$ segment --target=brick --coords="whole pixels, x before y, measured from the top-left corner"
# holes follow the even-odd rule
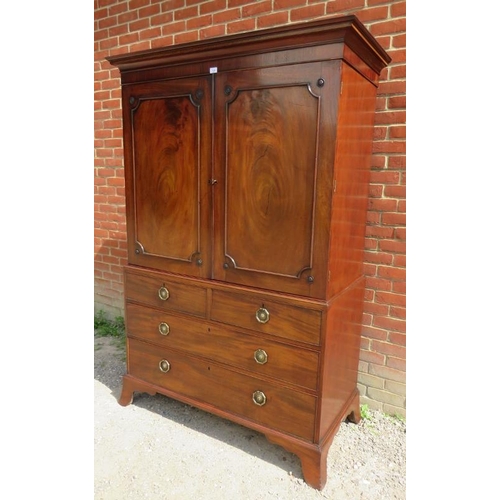
[[[400,320],[387,317],[376,317],[373,322],[374,326],[386,329],[392,331],[402,332],[406,332],[406,323],[404,320]]]
[[[206,39],[221,36],[225,34],[225,25],[218,25],[216,26],[212,26],[205,29],[200,30],[199,35],[201,40],[202,39]]]
[[[377,364],[381,364],[384,362],[385,358],[382,354],[378,353],[372,351],[360,350],[360,360],[367,362],[369,365],[373,363]]]
[[[134,10],[130,11],[128,11],[123,13],[118,16],[118,23],[121,24],[125,24],[131,22],[129,21],[134,21],[138,19],[138,11]]]
[[[383,389],[384,387],[384,379],[368,374],[363,373],[358,375],[358,383],[374,388]]]
[[[186,23],[186,29],[189,30],[194,30],[198,29],[212,25],[213,19],[212,20],[212,15],[206,15],[204,16],[199,16],[195,18],[187,20]]]
[[[307,0],[274,0],[274,3],[273,10],[276,11],[283,9],[290,9],[294,7],[302,6],[306,5]]]
[[[406,49],[402,48],[398,48],[400,49],[391,50],[387,51],[392,60],[391,62],[391,66],[393,67],[401,63],[406,63]]]
[[[370,31],[372,35],[376,38],[380,36],[380,35],[401,33],[406,31],[406,18],[391,20],[385,21],[378,23],[373,23],[370,27]]]
[[[177,10],[174,13],[174,19],[175,21],[184,20],[198,16],[198,6],[192,6],[194,7],[185,8]]]
[[[375,295],[375,300],[377,303],[389,305],[404,306],[406,305],[406,297],[407,296],[393,293],[389,293],[388,291],[377,291]]]
[[[376,400],[383,403],[387,403],[393,406],[400,407],[404,406],[405,398],[397,394],[390,393],[391,392],[369,387],[367,391],[367,396]]]
[[[150,19],[150,25],[153,26],[158,26],[158,25],[162,26],[173,21],[173,14],[170,12],[166,12],[168,13],[164,13],[154,16],[153,15]]]
[[[406,241],[406,229],[405,227],[395,228],[395,238],[397,239]]]
[[[175,22],[169,23],[162,27],[162,36],[168,35],[171,34],[184,32],[186,28],[186,22],[184,21],[178,21],[180,22]]]
[[[400,173],[385,169],[383,170],[372,170],[370,174],[370,183],[383,184],[385,185],[390,184],[400,184]]]
[[[108,10],[109,10],[109,15],[117,15],[122,13],[126,11],[129,7],[128,3],[126,2],[120,2],[110,6]]]
[[[398,17],[402,17],[406,16],[406,2],[404,1],[402,2],[393,3],[390,7],[390,17],[394,18]]]
[[[257,25],[258,29],[287,24],[289,15],[288,12],[280,12],[278,13],[272,14],[262,17],[257,18]]]
[[[390,316],[397,319],[406,319],[406,308],[392,306],[390,309]]]
[[[227,8],[231,8],[238,7],[251,3],[255,3],[255,0],[227,0]]]
[[[387,82],[382,82],[379,84],[378,93],[379,96],[385,95],[402,94],[406,92],[406,81],[389,81]],[[392,74],[391,77],[392,79]]]
[[[399,34],[401,35],[396,35],[392,37],[392,46],[395,48],[401,48],[406,47],[406,34]]]
[[[243,20],[234,22],[228,24],[226,29],[228,34],[241,32],[246,31],[254,30],[255,28],[255,19],[245,19],[247,20]]]
[[[395,416],[399,416],[405,418],[406,418],[406,409],[403,407],[401,407],[389,404],[383,404],[382,406],[382,410],[386,415]],[[406,400],[403,402],[406,403]]]
[[[404,63],[403,65],[399,65],[393,66],[389,69],[389,75],[391,80],[394,80],[406,78],[406,66]],[[404,85],[406,88],[406,84],[404,81]]]
[[[160,5],[156,4],[155,4],[143,8],[138,10],[139,18],[141,18],[150,17],[155,15],[160,14]]]
[[[372,315],[385,316],[389,315],[389,307],[386,305],[374,303],[367,303],[369,304],[365,304],[364,311],[369,314]]]
[[[181,8],[185,6],[185,0],[171,0],[167,1],[163,1],[161,6],[162,8],[162,12],[169,12],[179,8]]]
[[[214,24],[225,23],[236,20],[241,18],[241,10],[239,9],[230,9],[232,10],[227,10],[217,13],[213,14],[213,20]]]
[[[372,327],[368,326],[364,326],[362,332],[362,337],[364,337],[371,340],[375,339],[384,341],[387,340],[387,331],[385,330]]]
[[[406,167],[406,156],[404,155],[392,155],[389,157],[388,168],[394,169],[398,168],[398,169]]]
[[[174,38],[174,43],[177,44],[192,42],[198,40],[198,33],[197,31],[193,31],[191,32],[183,33],[175,35]]]
[[[380,112],[376,113],[375,118],[375,125],[386,124],[394,125],[395,124],[406,124],[406,111],[400,110],[392,110],[385,112]]]
[[[389,127],[389,137],[392,139],[406,139],[406,126],[395,126],[393,127]]]
[[[327,3],[326,10],[327,14],[339,13],[352,10],[356,10],[357,11],[365,6],[365,0],[332,0]]]
[[[214,0],[210,1],[207,1],[202,3],[199,8],[200,10],[200,14],[206,14],[221,10],[225,10],[227,8],[226,4],[226,0]]]
[[[108,17],[103,19],[98,22],[98,26],[100,30],[103,30],[112,26],[115,26],[118,22],[118,20],[116,16],[112,16],[114,17]]]
[[[388,18],[389,14],[389,8],[386,6],[380,6],[382,7],[377,7],[361,9],[356,12],[357,16],[363,24],[367,25],[374,21],[384,20]]]
[[[393,280],[383,279],[379,277],[375,277],[367,276],[366,281],[366,286],[371,289],[377,291],[384,291],[388,292],[392,291],[393,287]],[[375,295],[376,297],[376,292]]]
[[[405,359],[397,358],[392,357],[388,356],[386,361],[387,367],[391,368],[404,372],[406,371],[406,363]]]
[[[260,2],[249,5],[242,8],[242,17],[248,17],[260,15],[264,13],[271,12],[272,10],[272,1],[270,0]]]
[[[373,339],[372,346],[372,350],[375,352],[386,355],[389,355],[393,357],[404,358],[406,353],[406,347],[393,344],[389,342],[381,342]]]
[[[135,33],[128,34],[121,37],[119,37],[119,44],[122,45],[132,44],[133,43],[138,42],[139,38],[139,33],[137,32],[133,32]]]
[[[366,251],[364,257],[365,262],[370,262],[376,264],[395,265],[394,260],[395,256],[389,253],[376,252],[372,252]]]
[[[398,96],[393,96],[388,98],[387,100],[388,108],[393,109],[405,109],[406,107],[406,97],[405,95],[402,95]]]
[[[405,267],[406,265],[406,256],[404,255],[395,255],[393,265],[397,266],[398,267]]]
[[[398,395],[405,396],[406,394],[406,384],[389,380],[385,382],[385,389],[390,392]]]
[[[368,208],[370,211],[395,212],[397,207],[397,200],[391,199],[385,199],[382,198],[378,199],[370,199],[368,203]]]
[[[290,11],[290,20],[293,22],[319,17],[325,14],[325,4],[317,4],[309,6],[295,9]]]
[[[394,226],[395,225],[404,226],[406,223],[406,214],[404,213],[399,213],[395,212],[397,213],[386,213],[382,214],[382,224]]]
[[[390,380],[398,382],[405,383],[406,378],[405,373],[390,367],[384,366],[377,364],[370,364],[367,372],[375,376],[378,376],[387,380]]]
[[[383,141],[375,141],[373,145],[373,153],[385,153],[387,154],[392,153],[406,153],[406,141],[389,141],[385,140]]]
[[[129,7],[128,5],[129,10],[138,9],[141,7],[143,7],[150,4],[150,0],[129,0]]]
[[[149,28],[150,27],[150,23],[149,18],[145,18],[147,19],[140,19],[136,21],[129,23],[129,30],[132,31],[138,31]]]
[[[407,243],[393,240],[380,240],[379,242],[379,246],[380,250],[387,252],[402,253],[402,254],[406,253],[406,244]]]
[[[140,32],[140,40],[145,40],[158,37],[161,36],[161,29],[160,27],[156,27],[150,29],[144,30]]]
[[[406,279],[406,270],[401,268],[397,268],[392,266],[377,266],[377,276],[383,278],[394,280],[398,280],[402,281]]]

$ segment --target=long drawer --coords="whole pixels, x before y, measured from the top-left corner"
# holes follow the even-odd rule
[[[206,360],[186,355],[134,339],[128,338],[129,373],[133,376],[173,392],[178,393],[260,424],[309,440],[313,440],[316,402],[316,397],[302,392],[286,388],[274,383],[245,375]]]
[[[320,344],[321,311],[298,306],[288,303],[277,302],[267,297],[257,293],[233,293],[232,291],[214,290],[212,295],[211,314],[212,320],[269,334],[289,340],[299,341],[316,345]]]
[[[127,335],[156,343],[162,346],[181,350],[215,360],[262,375],[271,377],[313,390],[317,388],[317,376],[319,356],[315,351],[293,347],[232,328],[146,307],[128,303],[127,308]]]
[[[172,311],[177,311],[186,313],[201,317],[205,317],[206,313],[206,298],[207,292],[206,288],[182,282],[181,280],[156,273],[132,271],[125,268],[125,291],[127,299],[137,301],[149,305]]]

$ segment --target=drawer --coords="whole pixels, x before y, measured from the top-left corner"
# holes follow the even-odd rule
[[[206,317],[206,289],[195,285],[186,283],[171,277],[166,277],[160,274],[132,271],[125,269],[125,291],[126,299],[135,301],[167,310],[183,312],[202,317]]]
[[[211,359],[262,375],[271,377],[313,390],[317,388],[317,374],[319,362],[319,356],[317,352],[286,345],[216,324],[168,313],[129,303],[127,307],[127,332],[129,336],[153,342],[163,346],[181,350]]]
[[[316,345],[320,344],[321,311],[314,310],[270,300],[258,294],[238,294],[214,289],[212,297],[211,319],[220,322],[274,335],[285,339],[304,342]]]
[[[313,441],[316,397],[233,371],[214,363],[165,349],[133,339],[129,339],[129,374],[142,380],[151,383],[174,393],[180,394],[262,425]],[[261,407],[254,402],[254,397],[258,403],[264,403]]]

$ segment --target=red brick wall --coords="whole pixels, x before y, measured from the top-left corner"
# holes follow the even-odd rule
[[[391,65],[382,72],[378,94],[369,206],[366,233],[366,249],[365,266],[367,282],[359,382],[363,402],[389,413],[405,414],[405,325],[406,281],[405,252],[406,192],[405,188],[406,58],[406,1],[367,0],[95,0],[95,308],[118,314],[123,312],[123,292],[122,267],[126,262],[126,235],[119,72],[103,59],[108,55],[164,46],[245,31],[254,30],[335,15],[356,14],[392,58]]]

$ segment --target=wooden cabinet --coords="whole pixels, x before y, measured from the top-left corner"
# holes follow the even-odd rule
[[[120,404],[130,404],[134,392],[162,393],[256,430],[300,457],[306,482],[319,490],[325,485],[327,451],[340,424],[345,418],[360,419],[357,377],[364,290],[363,253],[376,90],[380,72],[391,60],[355,16],[346,16],[112,57],[108,59],[121,70],[129,264],[125,268],[127,364]]]

